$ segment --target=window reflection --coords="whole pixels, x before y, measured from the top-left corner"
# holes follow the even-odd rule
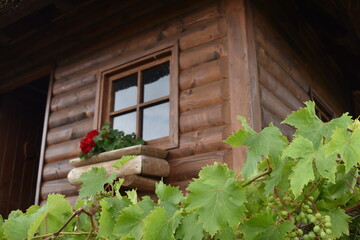
[[[169,83],[170,75],[169,66],[169,62],[166,62],[150,68],[142,71],[142,78],[144,86],[144,91],[143,102],[151,101],[152,100],[169,95]]]
[[[137,104],[137,74],[134,74],[127,76],[120,79],[114,82],[114,111],[120,110],[129,107],[133,106]]]
[[[169,102],[166,102],[161,104],[146,108],[143,111],[143,139],[147,141],[147,140],[151,140],[167,136],[169,136]]]
[[[126,134],[136,133],[136,112],[133,112],[129,113],[114,117],[113,120],[113,129],[116,129],[122,131]]]

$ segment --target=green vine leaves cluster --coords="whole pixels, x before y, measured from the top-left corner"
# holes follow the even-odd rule
[[[314,102],[305,102],[306,106],[288,116],[283,122],[297,128],[293,140],[289,142],[276,126],[270,125],[258,133],[249,127],[244,118],[239,117],[243,127],[224,141],[234,146],[247,145],[247,159],[240,176],[224,164],[218,163],[205,167],[200,171],[199,176],[190,183],[185,194],[176,187],[169,186],[161,182],[156,185],[156,202],[148,196],[139,198],[135,190],[119,191],[123,180],[108,176],[103,168],[93,168],[81,176],[82,186],[79,199],[73,208],[60,194],[50,194],[45,206],[32,206],[25,212],[13,211],[5,222],[0,218],[0,239],[16,240],[29,239],[57,239],[160,240],[184,240],[219,239],[223,240],[244,239],[249,240],[322,239],[355,239],[349,231],[349,223],[358,230],[359,218],[346,214],[351,210],[359,207],[360,122],[344,115],[327,123],[320,121],[315,114]]]

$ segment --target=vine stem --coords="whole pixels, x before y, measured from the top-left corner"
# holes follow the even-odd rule
[[[56,236],[75,235],[73,236],[78,235],[76,236],[86,235],[93,234],[90,232],[61,232]],[[55,235],[52,233],[48,234],[40,235],[32,237],[32,239],[40,239],[49,237],[53,237]]]
[[[269,167],[266,171],[252,177],[241,186],[244,187],[245,187],[249,185],[253,182],[262,177],[266,175],[269,175],[272,171],[271,167],[270,169]]]

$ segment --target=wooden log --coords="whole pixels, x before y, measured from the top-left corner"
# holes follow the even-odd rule
[[[293,111],[288,106],[270,92],[265,88],[261,86],[261,102],[263,106],[269,110],[276,116],[280,119],[284,119]]]
[[[230,148],[230,146],[222,141],[230,134],[229,128],[225,126],[221,126],[197,131],[187,133],[181,135],[179,144],[179,148],[169,150],[169,154],[168,158],[169,160],[179,158],[190,156],[203,153],[210,152],[225,150]]]
[[[67,180],[66,177],[65,179],[61,179],[52,181],[44,182],[41,187],[41,199],[45,200],[46,199],[47,199],[48,194],[53,193],[57,193],[62,194],[66,196],[73,196],[77,194],[77,190],[75,186],[71,185]]]
[[[201,8],[196,11],[189,13],[187,16],[183,17],[182,22],[183,22],[185,27],[191,27],[191,25],[194,25],[202,22],[206,22],[213,19],[217,18],[220,14],[218,4],[214,3],[210,3],[209,5]]]
[[[155,185],[160,181],[149,178],[144,177],[137,175],[131,175],[129,176],[124,176],[124,181],[122,185],[124,187],[132,189],[136,189],[140,191],[151,192],[155,192]]]
[[[218,59],[222,57],[227,56],[227,52],[226,43],[224,38],[222,38],[217,40],[209,42],[187,50],[181,53],[180,55],[180,59],[179,63],[180,65],[180,69],[183,70],[208,62]]]
[[[265,50],[259,46],[257,50],[257,58],[260,64],[259,65],[263,68],[267,70],[274,78],[284,86],[286,86],[289,91],[298,99],[302,102],[303,102],[309,99],[309,97],[305,90],[293,80],[293,78],[283,70],[279,64],[271,58]]]
[[[186,31],[182,37],[180,37],[179,42],[179,46],[181,51],[187,50],[188,49],[214,40],[223,37],[226,33],[225,22],[224,18],[219,18],[221,19],[216,19],[211,22],[206,22],[202,25],[198,26],[197,28]]]
[[[299,99],[295,96],[293,94],[288,88],[281,84],[281,82],[274,78],[266,69],[261,66],[259,68],[259,78],[262,86],[264,87],[270,92],[284,103],[292,110],[296,110],[304,106],[301,100]],[[298,90],[302,91],[301,89]]]
[[[213,105],[212,105],[185,112],[185,113],[181,114],[179,122],[179,128],[181,133],[185,133],[208,128],[226,125],[230,123],[230,109],[229,102],[228,101]]]
[[[189,69],[181,71],[179,81],[179,87],[181,91],[187,90],[191,88],[197,87],[213,82],[224,79],[228,76],[227,59],[226,57],[205,63]]]
[[[82,159],[78,158],[70,160],[70,164],[77,167],[84,166],[89,164],[93,164],[102,162],[106,161],[110,159],[120,159],[122,156],[127,155],[145,155],[151,157],[159,158],[164,159],[168,156],[168,151],[144,145],[135,145],[137,146],[133,146],[124,148],[102,153],[98,155],[96,155],[88,159]]]
[[[228,150],[218,151],[201,154],[180,158],[170,160],[169,162],[171,170],[170,174],[167,180],[168,183],[183,181],[198,177],[198,173],[204,166],[213,164],[214,162],[218,162],[223,163],[225,155],[232,150]]]
[[[258,13],[255,19],[256,23],[254,29],[255,37],[255,41],[265,49],[268,54],[279,63],[282,67],[295,81],[299,85],[305,87],[303,88],[306,92],[306,86],[308,86],[311,78],[308,74],[303,68],[304,64],[289,47],[287,43],[282,39],[278,35],[267,22],[264,18],[260,19],[260,15]]]
[[[113,171],[117,177],[122,177],[132,175],[142,175],[154,177],[168,177],[170,169],[167,161],[163,159],[141,155],[139,155],[122,166],[121,168],[117,169],[113,167],[117,160],[118,159],[79,167],[72,169],[69,173],[67,177],[69,182],[73,185],[77,185],[81,183],[78,180],[82,173],[86,172],[94,167],[102,167],[106,169],[107,175],[110,175]]]
[[[292,139],[293,133],[294,135],[295,130],[294,128],[286,124],[280,124],[283,119],[281,119],[270,112],[267,108],[263,107],[262,110],[263,118],[262,123],[263,127],[265,127],[269,126],[270,123],[272,123],[281,130],[281,131],[288,139]]]
[[[73,140],[57,144],[49,146],[46,150],[45,153],[45,163],[50,163],[67,159],[73,158],[79,155],[80,149],[80,143],[81,139],[77,139]]]
[[[84,120],[78,121],[60,127],[54,128],[49,130],[47,137],[47,144],[48,146],[67,141],[72,140],[77,138],[81,138],[85,136],[87,132],[91,131],[93,128],[93,119],[86,119]]]
[[[70,166],[69,160],[62,160],[64,161],[60,161],[52,163],[45,164],[44,168],[43,169],[43,181],[49,181],[53,180],[66,178],[69,172],[70,171],[74,168],[71,164]]]
[[[49,128],[53,128],[58,127],[78,121],[83,120],[89,118],[93,118],[95,109],[95,100],[91,101],[89,101],[81,104],[69,107],[50,114],[49,123]]]
[[[202,107],[217,104],[229,100],[229,92],[228,83],[227,79],[218,81],[202,86],[184,91],[180,93],[180,101],[179,106],[180,112],[184,112],[196,109]]]
[[[93,83],[97,81],[97,76],[94,74],[90,75],[86,75],[68,78],[56,78],[56,80],[53,87],[53,95],[55,96],[69,91],[80,87],[85,85]]]
[[[93,83],[91,84],[84,86],[86,87],[79,88],[69,91],[64,94],[58,95],[54,97],[53,98],[51,102],[51,111],[54,112],[65,108],[74,105],[80,104],[83,102],[95,99],[96,91],[96,85],[97,84]]]

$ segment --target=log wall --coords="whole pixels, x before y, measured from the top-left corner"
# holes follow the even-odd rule
[[[254,31],[256,46],[256,51],[258,70],[258,76],[260,84],[262,120],[262,127],[267,127],[271,121],[278,126],[287,137],[291,137],[295,130],[287,125],[279,124],[285,117],[293,111],[304,106],[303,102],[310,99],[310,89],[316,92],[318,97],[338,116],[342,113],[349,110],[340,101],[336,102],[332,100],[335,93],[341,96],[341,92],[336,92],[336,86],[330,86],[327,80],[322,77],[325,70],[311,66],[292,49],[283,36],[281,31],[259,10],[254,6],[253,10],[254,14]],[[304,48],[303,51],[309,50]]]
[[[57,192],[64,194],[69,198],[75,197],[77,190],[66,182],[67,173],[72,169],[67,160],[78,156],[79,150],[79,143],[82,137],[96,126],[96,95],[101,72],[114,67],[116,62],[124,62],[128,56],[133,55],[170,41],[177,41],[179,46],[179,147],[170,150],[168,160],[171,167],[170,175],[167,180],[169,184],[180,186],[183,190],[189,181],[196,176],[202,167],[215,161],[226,163],[231,156],[231,148],[222,142],[230,133],[230,113],[226,19],[224,15],[224,7],[221,1],[206,1],[202,0],[190,3],[178,3],[174,6],[163,6],[151,5],[148,10],[142,6],[134,4],[127,7],[114,5],[122,12],[138,12],[137,6],[142,9],[140,13],[129,16],[133,18],[127,28],[122,27],[121,22],[117,23],[112,14],[118,14],[112,9],[98,14],[103,14],[94,25],[98,28],[98,33],[90,33],[95,36],[83,45],[70,52],[63,52],[57,61],[48,127],[47,144],[41,191],[41,201],[45,200],[48,193]],[[102,26],[106,25],[111,20],[115,20],[111,24],[113,28],[104,27],[110,31],[104,33]]]

